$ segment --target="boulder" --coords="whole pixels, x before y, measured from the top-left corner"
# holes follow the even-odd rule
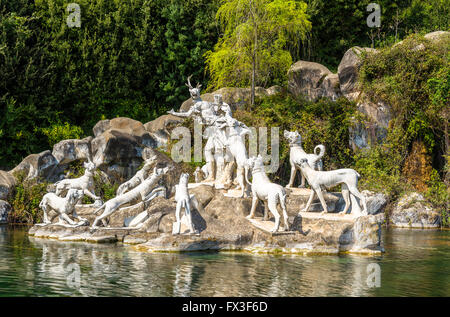
[[[341,95],[340,90],[339,77],[335,74],[334,74],[324,66],[318,63],[303,61],[298,61],[289,68],[288,75],[288,91],[296,97],[302,95],[307,99],[313,101],[323,97],[329,98],[333,100],[337,99]]]
[[[0,199],[2,200],[6,200],[9,196],[13,190],[16,184],[16,181],[14,177],[8,172],[0,170]]]
[[[359,92],[356,86],[358,78],[358,71],[361,64],[361,54],[364,52],[376,52],[376,50],[371,48],[362,48],[357,46],[353,47],[346,51],[338,67],[338,74],[340,86],[340,90],[345,97],[350,100],[356,100],[359,95]]]
[[[8,221],[8,215],[11,210],[11,205],[7,202],[3,200],[0,200],[0,224],[7,223]]]
[[[390,119],[391,121],[392,116],[389,105],[388,105],[382,101],[378,101],[377,103],[370,101],[364,94],[359,96],[357,106],[358,111],[366,117],[362,121],[354,120],[349,129],[349,142],[353,150],[371,147],[370,144],[377,144],[382,142],[387,135]]]
[[[52,154],[49,150],[42,152],[38,154],[32,154],[28,156],[17,166],[8,173],[15,175],[19,174],[19,173],[24,175],[24,180],[32,180],[36,179],[39,180],[54,181],[59,180],[58,176],[60,172],[58,168],[58,161]]]
[[[266,92],[268,96],[273,96],[282,94],[286,92],[284,88],[280,86],[276,85],[275,85],[266,89]]]
[[[432,41],[437,42],[443,39],[448,38],[450,37],[450,32],[446,31],[437,31],[429,33],[425,35],[424,36],[424,37]]]
[[[375,215],[383,212],[388,202],[388,199],[386,195],[382,193],[378,193],[367,190],[360,192],[365,196],[366,200],[367,208],[367,213],[370,215]],[[338,201],[336,202],[336,206],[335,208],[336,212],[340,212],[344,210],[345,202],[341,193],[330,193],[338,197]],[[352,213],[352,209],[350,206],[349,212]]]
[[[53,149],[52,154],[60,164],[66,164],[78,160],[92,160],[91,151],[91,146],[92,136],[80,140],[78,139],[70,139],[61,141],[54,145]]]
[[[156,142],[156,146],[159,147],[166,148],[170,138],[170,130],[176,126],[177,126],[184,122],[184,119],[173,115],[162,115],[154,120],[149,122],[144,125],[145,129],[149,132]]]
[[[432,208],[422,195],[416,192],[413,192],[408,194],[403,195],[395,205],[390,216],[390,224],[397,227],[414,228],[439,228],[441,224],[441,214]]]
[[[372,191],[366,190],[360,192],[366,197],[367,211],[369,215],[375,215],[384,212],[384,208],[385,208],[388,202],[388,198],[385,194],[381,193],[377,193]]]
[[[115,118],[111,120],[103,120],[99,122],[94,126],[93,130],[95,137],[91,142],[92,159],[97,166],[115,180],[122,181],[133,176],[142,162],[142,152],[146,147],[156,147],[156,141],[154,140],[141,122],[127,118]]]

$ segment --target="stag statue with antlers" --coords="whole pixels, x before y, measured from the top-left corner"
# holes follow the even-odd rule
[[[219,162],[224,162],[223,155],[223,151],[225,147],[226,141],[223,136],[224,134],[219,132],[220,128],[218,120],[222,117],[217,114],[217,106],[216,104],[201,100],[200,90],[201,86],[198,82],[195,88],[192,86],[190,80],[192,75],[187,78],[187,82],[186,86],[189,88],[190,95],[193,101],[193,104],[189,110],[185,112],[176,112],[172,109],[167,113],[181,117],[192,117],[202,124],[206,126],[204,137],[208,139],[204,149],[205,159],[206,163],[207,177],[203,182],[212,182],[218,177],[217,172],[222,170],[224,166],[216,166],[215,159]],[[227,113],[231,113],[230,109]],[[217,165],[221,165],[224,163],[220,163]]]

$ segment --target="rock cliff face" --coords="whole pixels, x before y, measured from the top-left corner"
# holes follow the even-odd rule
[[[291,94],[297,97],[299,96],[303,96],[309,100],[314,101],[321,98],[329,98],[333,100],[337,99],[341,94],[340,89],[339,78],[324,66],[318,63],[303,61],[299,61],[292,65],[288,72],[288,89]]]
[[[5,200],[9,197],[16,184],[16,181],[13,175],[12,175],[8,172],[0,170],[0,199]]]
[[[289,92],[295,96],[301,95],[308,100],[314,101],[321,98],[327,98],[334,100],[343,95],[348,100],[356,102],[359,112],[367,118],[362,123],[355,120],[349,132],[350,136],[350,145],[354,150],[369,147],[370,143],[374,144],[383,142],[387,134],[387,128],[392,117],[389,105],[382,100],[372,100],[363,94],[358,87],[358,75],[362,60],[362,55],[378,52],[374,49],[365,47],[354,46],[346,51],[338,67],[337,74],[333,74],[324,66],[318,63],[303,61],[298,61],[292,65],[288,72],[288,86]],[[449,31],[436,31],[425,35],[424,37],[433,42],[437,42],[450,35]],[[419,50],[425,48],[422,44],[415,49]],[[403,41],[402,40],[393,46],[402,45]]]
[[[11,207],[9,203],[3,200],[0,200],[0,224],[2,224],[7,223],[8,219],[8,215],[11,210]]]
[[[441,224],[441,214],[435,210],[433,210],[425,200],[423,196],[415,192],[403,195],[395,205],[390,217],[390,223],[394,226],[398,227],[427,229],[428,228],[439,228]]]
[[[36,226],[30,229],[30,236],[56,238],[63,241],[74,240],[93,242],[112,242],[119,241],[135,245],[140,250],[151,252],[173,252],[207,250],[239,250],[260,253],[335,254],[342,252],[367,253],[378,253],[382,251],[380,228],[382,217],[372,216],[363,216],[356,219],[351,215],[328,214],[323,217],[316,212],[311,212],[298,214],[298,210],[306,203],[308,195],[300,195],[290,196],[287,203],[291,227],[289,233],[269,233],[273,222],[266,222],[262,219],[264,208],[263,204],[258,207],[257,214],[261,227],[256,226],[247,219],[251,205],[251,198],[243,198],[226,197],[223,190],[215,190],[212,186],[202,185],[190,190],[195,195],[202,206],[201,211],[193,210],[194,225],[200,231],[200,235],[172,235],[172,225],[175,220],[175,202],[173,198],[159,197],[153,200],[147,208],[124,208],[112,216],[109,223],[112,228],[101,228],[93,231],[87,227],[71,228],[58,225]],[[147,219],[140,229],[122,228],[129,218],[140,214],[145,209],[147,213]],[[94,218],[92,206],[84,209],[78,209],[77,213],[92,222]]]

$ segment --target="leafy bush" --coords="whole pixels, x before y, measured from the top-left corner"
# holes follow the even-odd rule
[[[82,137],[83,131],[81,127],[69,124],[67,121],[63,124],[54,124],[47,128],[36,128],[35,131],[42,131],[43,134],[47,136],[49,146],[51,147],[62,140],[71,139],[78,139]]]
[[[71,28],[65,23],[68,15],[66,9],[68,2],[61,0],[30,1],[26,0],[2,0],[0,4],[0,85],[0,169],[10,169],[27,155],[48,149],[48,145],[58,141],[62,138],[91,134],[92,128],[100,118],[129,117],[145,123],[164,113],[166,109],[180,103],[189,96],[184,83],[190,73],[205,86],[208,79],[204,74],[204,52],[212,47],[217,39],[217,30],[214,17],[218,1],[202,0],[151,0],[124,1],[83,0],[77,1],[81,9],[81,28]]]
[[[8,216],[8,221],[11,223],[25,223],[30,224],[42,222],[43,213],[39,206],[39,204],[44,196],[47,192],[47,187],[48,183],[44,182],[40,183],[33,181],[24,181],[25,175],[20,173],[16,175],[18,185],[14,188],[14,194],[10,201],[12,209]]]
[[[434,169],[431,175],[431,179],[429,182],[429,187],[427,193],[426,191],[426,196],[436,209],[440,211],[442,216],[442,222],[443,226],[450,227],[450,189],[445,183],[441,181],[439,173]]]

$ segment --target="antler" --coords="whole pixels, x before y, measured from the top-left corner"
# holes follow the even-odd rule
[[[191,89],[193,89],[193,88],[190,82],[190,78],[192,77],[192,73],[189,77],[188,75],[187,82],[187,84],[184,84]]]

